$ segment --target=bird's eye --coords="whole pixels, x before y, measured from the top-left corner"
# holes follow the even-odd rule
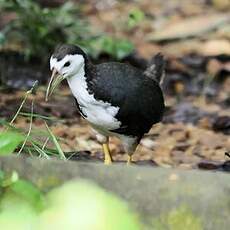
[[[68,60],[64,65],[64,67],[68,67],[70,64],[70,62]]]

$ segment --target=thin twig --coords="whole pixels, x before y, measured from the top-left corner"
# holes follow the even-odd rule
[[[67,159],[68,160],[70,160],[73,156],[77,154],[76,152],[72,153]]]
[[[225,156],[229,157],[230,159],[230,153],[229,152],[225,152]]]
[[[47,137],[41,149],[44,150],[49,140],[49,137]]]
[[[32,158],[33,156],[33,155],[30,149],[28,149],[29,154]]]

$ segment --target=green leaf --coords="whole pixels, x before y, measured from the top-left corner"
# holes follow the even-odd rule
[[[116,45],[116,55],[117,59],[121,59],[129,55],[134,49],[134,47],[132,43],[126,40],[121,40],[117,42]]]
[[[105,36],[101,38],[99,45],[101,47],[101,51],[105,52],[106,53],[119,60],[129,55],[134,49],[134,48],[133,44],[129,41],[125,39],[119,39],[113,38],[109,36]]]
[[[31,204],[33,208],[34,208],[38,211],[40,211],[44,208],[45,202],[43,195],[40,190],[31,183],[21,179],[10,185],[9,189],[18,195]]]
[[[19,133],[15,132],[7,131],[8,132],[4,132],[0,133],[0,156],[5,155],[7,155],[13,153],[14,151],[24,139],[24,136]]]
[[[128,25],[128,27],[131,29],[139,24],[145,17],[145,15],[143,11],[137,8],[134,9],[129,12]]]
[[[109,55],[115,56],[115,42],[112,37],[106,36],[105,35],[102,39],[102,50],[108,54],[111,54]]]

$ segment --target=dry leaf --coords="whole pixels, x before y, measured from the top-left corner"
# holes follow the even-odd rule
[[[171,25],[170,24],[163,28],[159,30],[148,35],[147,39],[155,42],[169,40],[180,39],[197,36],[201,36],[200,35],[215,29],[224,24],[228,23],[230,20],[230,16],[227,14],[214,14],[210,15],[205,15],[193,17],[188,18]]]
[[[201,53],[202,53],[207,56],[217,56],[222,54],[229,55],[230,55],[230,42],[229,40],[225,40],[221,39],[223,40],[212,40],[205,42],[201,48]]]

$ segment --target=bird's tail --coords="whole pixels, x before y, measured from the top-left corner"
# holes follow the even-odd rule
[[[162,54],[160,53],[158,53],[151,59],[147,68],[144,73],[147,76],[156,81],[160,84],[162,84],[164,78],[165,72],[165,62]]]

